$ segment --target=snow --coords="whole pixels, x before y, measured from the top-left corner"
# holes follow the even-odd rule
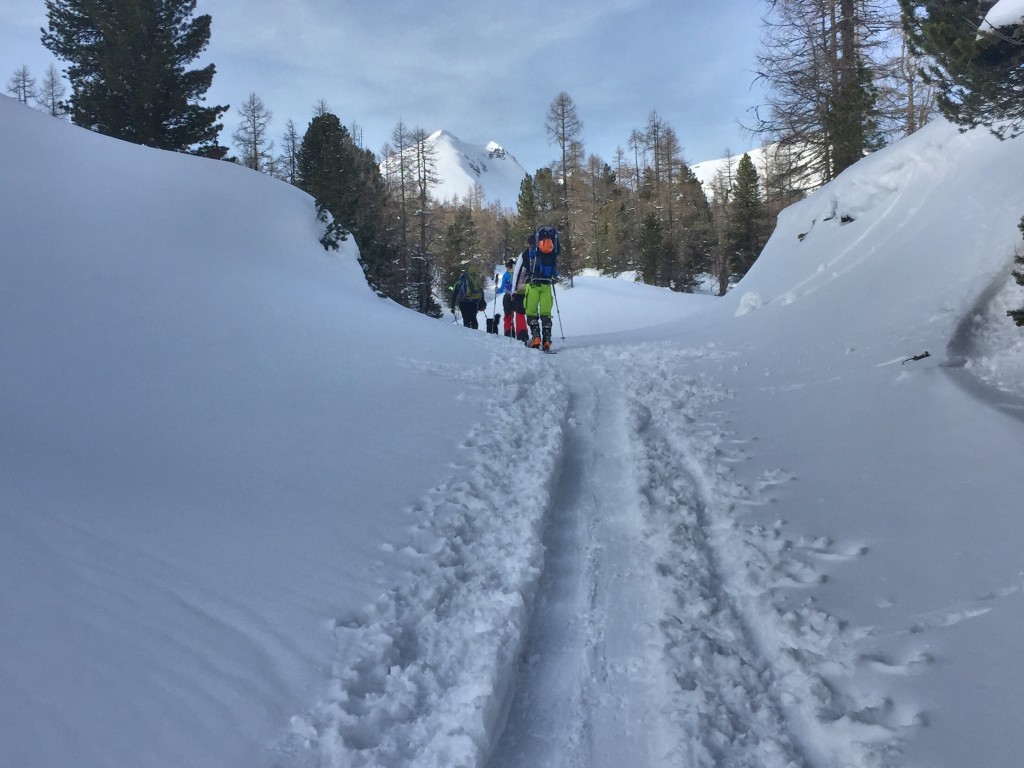
[[[989,27],[996,29],[1013,26],[1024,22],[1024,0],[998,0],[986,15],[982,25],[982,29]]]
[[[698,162],[691,166],[691,170],[702,185],[705,193],[711,199],[715,194],[715,183],[721,174],[727,181],[735,178],[739,164],[744,154],[749,156],[762,182],[767,174],[769,165],[778,158],[779,147],[776,143],[761,147],[756,147],[742,154]],[[806,190],[812,190],[824,183],[819,174],[808,170],[802,178],[793,180]]]
[[[691,170],[702,185],[707,195],[713,198],[714,190],[714,182],[720,173],[725,174],[731,172],[732,176],[735,176],[738,165],[744,154],[749,155],[759,174],[763,176],[763,172],[766,162],[766,154],[771,147],[759,147],[737,155],[698,162],[691,165]]]
[[[500,145],[492,141],[480,146],[465,142],[448,132],[441,130],[430,135],[427,140],[433,145],[436,155],[437,175],[441,182],[430,192],[437,200],[467,199],[477,184],[483,189],[485,202],[514,210],[519,196],[521,183],[527,174],[514,157]]]
[[[753,269],[727,297],[689,296],[588,274],[558,289],[557,356],[407,311],[366,289],[351,241],[335,254],[322,251],[311,199],[290,186],[236,166],[137,147],[83,131],[0,97],[0,134],[9,148],[0,193],[0,766],[206,767],[675,766],[1010,768],[1019,764],[1024,610],[1020,458],[1024,453],[1024,343],[1004,313],[1024,298],[1009,276],[1024,204],[1020,142],[937,123],[861,162],[781,216],[774,236]]]

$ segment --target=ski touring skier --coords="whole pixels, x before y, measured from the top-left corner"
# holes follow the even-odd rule
[[[494,294],[493,305],[487,317],[487,333],[499,334],[499,327],[504,309],[504,300],[499,306],[499,298],[507,291],[511,281],[511,276],[507,270],[502,276],[495,272],[494,279],[495,292]]]
[[[525,296],[531,262],[530,254],[536,242],[536,234],[531,232],[526,239],[527,246],[519,255],[514,263],[511,280],[510,314],[512,322],[511,334],[519,341],[529,345],[529,336],[527,320],[525,312]]]
[[[559,276],[557,258],[561,250],[557,229],[549,225],[544,225],[537,228],[532,245],[528,249],[528,259],[529,266],[525,276],[524,310],[530,332],[529,346],[547,351],[551,348],[553,293],[553,285]]]
[[[471,267],[468,261],[462,263],[462,270],[452,290],[450,305],[449,307],[454,317],[456,305],[462,315],[464,327],[479,329],[478,312],[486,309],[482,285],[479,275]]]
[[[510,259],[505,264],[506,271],[500,277],[500,281],[496,280],[498,286],[496,296],[501,296],[502,304],[502,311],[504,315],[504,335],[508,337],[512,336],[513,315],[512,300],[513,289],[512,270],[515,264],[514,260]],[[496,313],[495,318],[495,333],[497,333],[498,318],[502,315]]]

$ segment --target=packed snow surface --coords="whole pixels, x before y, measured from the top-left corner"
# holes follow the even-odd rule
[[[293,187],[236,166],[132,146],[67,125],[0,97],[0,137],[8,148],[0,192],[0,765],[21,768],[267,768],[808,767],[1016,768],[1024,751],[1024,563],[1021,510],[1024,493],[1024,345],[1004,313],[1024,300],[1009,276],[1024,200],[1021,144],[937,123],[868,158],[784,214],[754,270],[726,297],[689,296],[590,275],[558,289],[555,356],[402,309],[365,287],[354,242],[324,253],[311,199]]]

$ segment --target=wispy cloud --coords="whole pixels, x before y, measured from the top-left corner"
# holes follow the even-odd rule
[[[691,160],[704,160],[727,144],[742,149],[747,145],[735,122],[758,95],[749,91],[760,22],[750,0],[719,0],[713,3],[684,3],[677,0],[568,0],[557,3],[527,0],[495,6],[474,0],[451,0],[443,4],[410,3],[405,0],[248,0],[200,0],[196,12],[213,16],[212,42],[202,61],[216,63],[217,74],[207,102],[237,104],[254,91],[275,114],[272,130],[282,131],[289,118],[303,131],[321,98],[348,124],[360,124],[367,147],[380,150],[398,119],[430,131],[443,127],[471,142],[501,141],[532,171],[554,157],[544,131],[544,118],[550,101],[563,89],[573,97],[585,125],[583,138],[588,150],[611,160],[616,147],[627,143],[631,129],[642,127],[650,111],[655,109],[677,130]],[[52,59],[38,41],[46,10],[38,0],[8,0],[0,11],[0,62],[11,70],[25,62],[40,73]],[[36,61],[6,60],[9,51],[30,50],[39,54]],[[225,116],[224,142],[240,118],[234,110]]]

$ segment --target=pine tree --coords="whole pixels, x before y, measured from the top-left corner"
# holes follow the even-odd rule
[[[359,246],[361,263],[368,282],[378,293],[402,302],[406,297],[404,292],[407,276],[393,270],[394,252],[386,238],[386,188],[376,159],[372,152],[355,145],[348,130],[332,112],[324,111],[312,120],[303,138],[299,153],[298,186],[314,197],[320,210],[329,214],[332,222],[324,239],[326,247],[351,233]]]
[[[965,127],[986,126],[999,137],[1011,137],[1024,133],[1024,23],[1000,29],[992,29],[982,23],[996,0],[900,0],[904,26],[912,50],[932,57],[932,63],[927,67],[926,78],[939,87],[939,108],[947,118]]]
[[[613,253],[618,250],[617,231],[614,226],[616,210],[622,199],[615,172],[609,165],[593,154],[588,160],[587,171],[583,182],[589,194],[581,198],[581,209],[583,213],[580,220],[588,225],[586,229],[581,225],[578,231],[577,242],[580,266],[588,266],[601,271],[608,271],[613,261]]]
[[[699,274],[711,273],[714,247],[714,223],[710,205],[701,184],[691,169],[683,164],[681,176],[676,185],[680,202],[678,208],[678,222],[673,240],[677,248],[676,262],[669,281],[665,284],[673,290],[693,293],[697,288]]]
[[[648,213],[642,222],[637,248],[639,255],[638,271],[640,280],[646,284],[653,285],[659,285],[659,274],[666,257],[663,225],[657,216],[653,213]]]
[[[346,143],[348,139],[347,131],[336,116],[328,112],[313,118],[303,138],[299,154],[298,175],[299,187],[311,195],[314,199],[322,219],[329,222],[326,233],[322,241],[326,247],[337,247],[338,241],[346,240],[352,229],[350,212],[346,204],[343,177],[346,170]]]
[[[445,229],[443,246],[441,250],[441,262],[439,266],[445,287],[453,286],[460,273],[462,264],[468,262],[478,274],[486,274],[490,266],[483,270],[479,233],[469,205],[461,205],[456,208],[454,219]]]
[[[538,224],[540,210],[538,202],[538,192],[533,175],[526,174],[520,185],[520,190],[517,202],[517,241],[525,244],[526,237],[533,232]]]
[[[223,157],[227,150],[216,143],[222,126],[217,122],[228,106],[200,106],[216,72],[213,63],[199,69],[186,69],[206,48],[210,40],[211,16],[192,17],[197,0],[46,0],[48,27],[42,38],[43,44],[59,58],[70,63],[67,73],[73,89],[70,101],[72,120],[78,125],[131,142],[164,149],[193,152],[212,157]]]
[[[764,245],[766,238],[765,211],[757,171],[749,155],[744,153],[737,166],[736,175],[729,204],[729,223],[727,229],[728,242],[727,246],[731,259],[731,277],[736,280],[742,278],[753,264]]]
[[[644,282],[686,292],[695,290],[697,272],[710,268],[713,236],[711,212],[703,188],[683,159],[681,144],[674,130],[657,113],[652,111],[643,132],[634,132],[631,138],[636,166],[639,170],[635,172],[637,187],[630,200],[619,202],[632,210],[635,223],[619,231],[631,233],[629,238],[620,239],[620,248],[640,250],[640,274]],[[652,218],[659,223],[657,236],[653,233]],[[656,269],[651,262],[652,253],[658,254]]]

